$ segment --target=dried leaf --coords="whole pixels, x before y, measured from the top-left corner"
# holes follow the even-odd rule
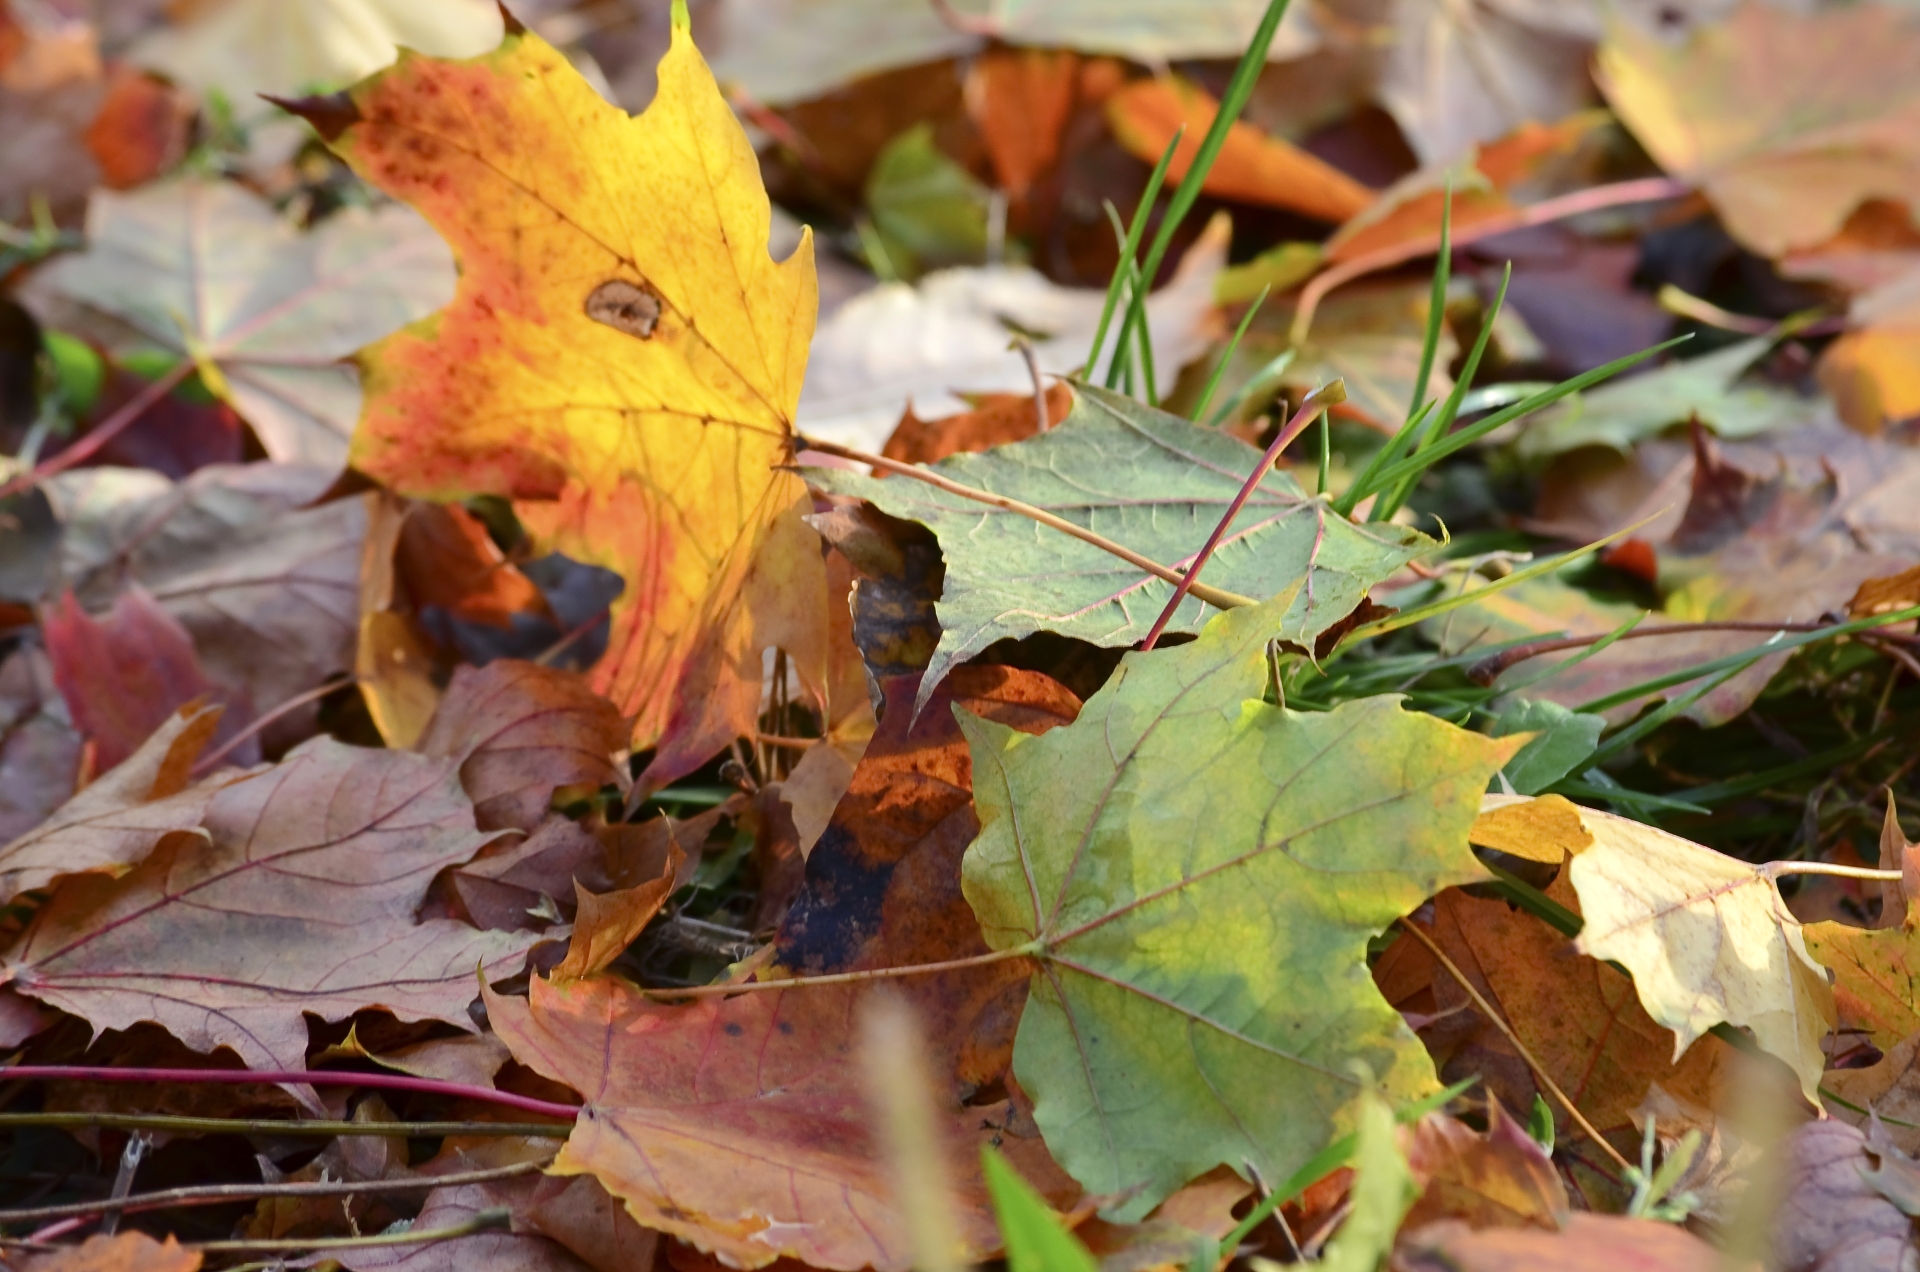
[[[197,1251],[182,1248],[170,1234],[163,1244],[140,1232],[127,1232],[113,1236],[93,1235],[80,1245],[58,1253],[38,1255],[23,1265],[29,1272],[198,1272],[203,1256]]]
[[[1920,264],[1903,275],[1854,297],[1849,316],[1853,329],[1829,346],[1819,366],[1820,383],[1830,392],[1843,419],[1854,428],[1875,434],[1891,423],[1920,415],[1920,374],[1914,370],[1920,363]]]
[[[1445,1115],[1429,1114],[1414,1126],[1407,1161],[1422,1190],[1403,1223],[1411,1229],[1446,1218],[1461,1219],[1473,1228],[1558,1228],[1561,1219],[1572,1207],[1566,1190],[1554,1168],[1551,1157],[1495,1100],[1490,1105],[1488,1130],[1483,1134]]]
[[[544,817],[557,787],[618,783],[623,776],[612,759],[625,748],[628,732],[615,706],[589,689],[578,675],[531,663],[500,659],[482,668],[460,667],[417,748],[425,755],[458,760],[462,782],[475,805],[475,815],[483,829],[533,829]]]
[[[395,554],[407,515],[407,503],[386,492],[368,493],[368,527],[362,550],[359,604],[359,629],[355,663],[357,684],[369,714],[386,744],[397,749],[414,747],[429,725],[441,700],[433,675],[433,656],[397,595]]]
[[[588,1266],[550,1238],[532,1233],[498,1231],[477,1233],[430,1243],[344,1250],[336,1253],[341,1265],[353,1272],[590,1272]],[[412,1227],[418,1231],[460,1226],[495,1208],[496,1195],[484,1184],[468,1184],[436,1189],[429,1193]]]
[[[6,979],[15,989],[111,1030],[155,1020],[197,1052],[228,1046],[253,1068],[302,1069],[307,1036],[303,1012],[332,1020],[378,1006],[405,1020],[435,1019],[469,1029],[476,965],[495,978],[510,974],[535,939],[531,934],[483,932],[446,920],[413,921],[433,874],[470,856],[487,838],[473,829],[472,807],[460,790],[454,764],[400,752],[358,750],[322,737],[300,747],[275,767],[218,791],[204,820],[210,843],[187,850],[166,843],[124,877],[72,879],[42,907],[3,959]]]
[[[1615,112],[1666,169],[1700,184],[1734,237],[1763,255],[1775,256],[1833,238],[1860,204],[1873,197],[1920,204],[1920,93],[1908,71],[1920,52],[1920,22],[1893,5],[1849,6],[1802,14],[1748,0],[1723,24],[1697,31],[1684,45],[1672,46],[1654,35],[1622,27],[1612,32],[1599,55],[1598,78]]]
[[[502,628],[510,627],[517,614],[550,615],[549,605],[537,586],[499,550],[481,521],[459,505],[416,504],[411,507],[401,528],[395,567],[410,599],[419,607],[436,606],[457,617]]]
[[[1395,1272],[1614,1272],[1627,1267],[1639,1272],[1719,1272],[1726,1267],[1721,1252],[1679,1226],[1655,1221],[1575,1212],[1558,1233],[1519,1229],[1472,1230],[1460,1221],[1446,1221],[1404,1235],[1395,1254]]]
[[[195,360],[209,386],[246,417],[273,459],[337,466],[343,462],[361,398],[355,372],[337,361],[444,302],[454,281],[446,248],[415,215],[402,208],[342,212],[304,236],[263,200],[236,184],[184,178],[125,194],[97,191],[89,208],[87,252],[55,260],[37,281],[46,290],[126,324],[138,340]]]
[[[593,684],[633,717],[632,746],[658,748],[650,774],[660,782],[692,769],[755,724],[762,648],[803,643],[821,611],[818,551],[796,517],[803,487],[784,469],[817,298],[809,239],[781,265],[764,255],[770,218],[752,149],[696,50],[682,15],[659,71],[660,93],[639,119],[605,102],[556,50],[516,25],[495,52],[465,63],[411,57],[339,98],[302,105],[339,153],[374,185],[417,206],[453,245],[462,268],[455,300],[439,313],[364,352],[370,397],[353,445],[354,464],[405,494],[442,499],[479,492],[507,495],[539,546],[615,570],[627,581]]]
[[[1283,208],[1327,222],[1342,223],[1362,212],[1374,200],[1375,192],[1318,158],[1241,120],[1234,122],[1202,188],[1216,197]],[[1179,131],[1185,129],[1169,169],[1168,180],[1184,179],[1218,111],[1218,103],[1201,88],[1177,76],[1167,75],[1127,85],[1107,100],[1107,117],[1117,138],[1135,157],[1156,164]]]
[[[187,786],[190,771],[219,723],[218,707],[188,707],[166,719],[134,754],[75,795],[36,828],[0,848],[0,897],[9,900],[66,875],[94,871],[120,875],[172,835],[206,838],[199,825],[224,778]]]
[[[1771,1265],[1783,1272],[1913,1272],[1920,1264],[1913,1221],[1872,1186],[1867,1178],[1872,1162],[1870,1145],[1858,1130],[1830,1119],[1799,1126],[1783,1144],[1787,1160],[1782,1200],[1775,1216]]]
[[[674,846],[661,876],[627,889],[597,894],[576,882],[577,905],[573,931],[566,956],[550,973],[556,984],[602,973],[640,934],[677,887],[677,874],[687,858]]]
[[[984,451],[1001,444],[1024,440],[1042,431],[1032,394],[978,394],[973,409],[959,414],[924,421],[909,407],[880,451],[884,457],[914,464],[931,464],[956,453]],[[1074,400],[1071,388],[1061,380],[1046,390],[1045,405],[1049,429],[1061,423],[1068,416]]]
[[[66,717],[44,650],[24,648],[11,652],[0,665],[0,835],[12,840],[32,831],[73,794],[81,763],[83,740]]]

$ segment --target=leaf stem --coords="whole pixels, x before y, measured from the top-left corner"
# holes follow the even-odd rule
[[[182,359],[160,377],[152,381],[108,418],[56,455],[37,465],[29,472],[17,476],[0,487],[0,498],[6,498],[84,462],[115,439],[156,403],[186,379],[195,370],[196,364],[191,357]]]
[[[474,1100],[501,1105],[540,1115],[570,1121],[578,1117],[578,1107],[476,1085],[402,1075],[329,1071],[239,1070],[45,1065],[0,1065],[0,1081],[83,1081],[230,1085],[260,1083],[359,1087],[405,1091]]]
[[[188,1186],[116,1199],[106,1198],[26,1209],[0,1211],[0,1226],[96,1214],[112,1208],[124,1213],[216,1204],[228,1201],[280,1197],[325,1197],[417,1191],[502,1180],[537,1173],[553,1160],[547,1159],[454,1174],[369,1181],[326,1181]]]
[[[1456,248],[1519,228],[1530,227],[1605,208],[1681,197],[1692,189],[1686,183],[1667,177],[1652,177],[1597,186],[1516,209],[1512,214],[1451,230],[1451,245]],[[1302,288],[1288,342],[1296,346],[1305,340],[1318,306],[1331,290],[1368,274],[1412,261],[1438,250],[1442,238],[1436,233],[1369,252],[1335,264],[1312,279]]]
[[[346,1250],[432,1243],[490,1231],[507,1229],[511,1223],[511,1211],[503,1207],[485,1209],[462,1223],[440,1228],[378,1234],[360,1237],[263,1240],[226,1240],[185,1244],[186,1249],[207,1253],[294,1252],[313,1250]]]
[[[1163,566],[1105,537],[1047,511],[1000,494],[969,487],[917,465],[908,464],[826,441],[804,438],[799,442],[803,448],[870,465],[871,467],[924,482],[953,495],[1015,513],[1093,545],[1176,587],[1185,583],[1185,576],[1178,570]],[[1194,583],[1188,590],[1196,597],[1217,608],[1226,609],[1258,603],[1254,598]]]
[[[1153,649],[1182,602],[1195,587],[1198,573],[1214,552],[1235,518],[1278,459],[1283,450],[1304,429],[1314,416],[1330,405],[1346,400],[1343,380],[1335,379],[1306,395],[1292,419],[1281,429],[1246,479],[1178,584],[1141,645],[1143,651]]]
[[[1586,647],[1612,637],[1613,632],[1581,636],[1546,638],[1506,648],[1470,666],[1465,673],[1470,680],[1484,687],[1492,685],[1499,676],[1516,664],[1549,653]],[[1642,627],[1617,635],[1621,640],[1714,631],[1748,631],[1762,633],[1787,632],[1816,632],[1828,630],[1832,624],[1726,620],[1666,624],[1655,627]]]
[[[1824,875],[1857,879],[1881,881],[1898,881],[1904,878],[1902,871],[1847,866],[1818,862],[1794,861],[1774,861],[1762,867],[1763,873],[1773,879],[1791,875]]]
[[[1035,957],[1043,951],[1042,942],[1032,941],[1021,945],[965,958],[937,962],[823,975],[678,988],[642,988],[641,993],[655,1000],[730,996],[734,994],[854,984],[963,970],[1021,958]]]
[[[44,1127],[152,1130],[191,1134],[244,1134],[312,1136],[371,1136],[421,1138],[440,1138],[457,1136],[566,1138],[569,1127],[550,1123],[510,1123],[447,1121],[375,1123],[348,1121],[273,1119],[232,1119],[152,1114],[126,1114],[85,1111],[0,1113],[0,1131],[18,1127]]]
[[[1561,1103],[1577,1126],[1625,1172],[1632,1172],[1634,1166],[1599,1133],[1571,1099],[1534,1056],[1500,1014],[1468,979],[1464,973],[1430,936],[1416,924],[1403,917],[1397,920],[1400,926],[1426,946],[1485,1016],[1509,1041],[1540,1082]]]

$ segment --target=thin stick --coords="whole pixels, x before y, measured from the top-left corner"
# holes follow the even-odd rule
[[[1762,867],[1762,872],[1773,879],[1791,875],[1824,875],[1865,880],[1888,881],[1898,881],[1904,878],[1902,871],[1846,866],[1817,862],[1774,861]]]
[[[0,1211],[0,1224],[6,1225],[96,1214],[112,1207],[124,1213],[219,1204],[225,1201],[280,1197],[325,1197],[408,1192],[501,1180],[540,1172],[553,1158],[501,1167],[445,1175],[370,1181],[329,1181],[189,1186],[131,1196],[115,1201],[109,1198],[28,1209]]]
[[[640,991],[647,997],[659,1000],[731,996],[736,994],[853,984],[962,970],[1036,955],[1042,947],[1038,941],[1019,946],[970,957],[939,962],[807,977],[666,989],[645,987]]]
[[[151,407],[175,388],[196,368],[192,358],[184,358],[167,372],[149,384],[108,418],[57,455],[37,465],[29,472],[18,476],[0,487],[0,498],[6,498],[84,462],[120,435]]]
[[[1329,405],[1346,400],[1344,382],[1336,379],[1308,394],[1293,417],[1278,434],[1244,482],[1195,558],[1142,643],[1142,650],[1152,650],[1188,593],[1195,587],[1198,573],[1211,556],[1233,521],[1288,444],[1303,430],[1314,415]]]
[[[1029,370],[1034,390],[1034,400],[1036,419],[1036,435],[1050,431],[1051,422],[1046,399],[1046,388],[1043,374],[1032,341],[1024,335],[1015,336],[1015,342]]]
[[[476,1085],[400,1075],[337,1072],[333,1071],[230,1070],[43,1065],[0,1065],[0,1081],[89,1081],[232,1085],[257,1083],[363,1087],[448,1096],[498,1104],[541,1115],[569,1121],[578,1117],[579,1107],[520,1095]]]
[[[1177,586],[1184,582],[1184,574],[1153,561],[1105,537],[1044,510],[1006,496],[962,485],[920,466],[908,464],[825,441],[802,438],[800,447],[866,464],[885,471],[919,480],[956,496],[1019,514],[1097,547],[1162,580]],[[1217,608],[1226,609],[1258,603],[1253,598],[1199,584],[1188,587],[1191,594]]]
[[[350,675],[335,676],[314,689],[294,696],[255,720],[227,739],[216,749],[196,762],[193,771],[196,775],[212,771],[218,764],[246,741],[285,716],[344,687],[357,683],[360,678]]]
[[[1510,647],[1471,665],[1466,672],[1468,678],[1483,686],[1490,685],[1506,670],[1519,663],[1547,653],[1586,647],[1609,638],[1611,632],[1585,636],[1548,638]],[[1620,635],[1621,640],[1714,631],[1748,631],[1762,633],[1789,632],[1815,632],[1827,630],[1832,624],[1727,620],[1669,624],[1652,627],[1641,627]]]
[[[228,1119],[169,1115],[71,1111],[30,1113],[0,1113],[0,1131],[18,1127],[44,1127],[153,1130],[190,1134],[213,1134],[433,1138],[456,1136],[566,1138],[570,1126],[547,1123],[509,1123],[448,1121],[375,1123],[348,1121],[272,1119]]]
[[[1516,1049],[1536,1077],[1563,1106],[1577,1126],[1626,1173],[1635,1168],[1599,1133],[1558,1084],[1531,1053],[1495,1008],[1485,999],[1454,962],[1425,931],[1405,918],[1400,918],[1398,924],[1424,944],[1467,994],[1476,1006]]]
[[[763,745],[790,749],[805,750],[827,739],[783,736],[774,734],[756,732],[755,737],[757,742]]]
[[[1677,198],[1691,191],[1688,185],[1668,177],[1639,179],[1594,187],[1518,209],[1513,214],[1464,228],[1454,227],[1452,245],[1458,247],[1519,228],[1534,226],[1605,208]],[[1304,341],[1319,303],[1335,288],[1363,276],[1415,260],[1437,251],[1440,243],[1438,233],[1383,248],[1340,262],[1313,278],[1302,288],[1289,340],[1296,347]]]
[[[503,1206],[482,1211],[462,1223],[443,1228],[379,1234],[365,1237],[268,1240],[227,1240],[185,1244],[186,1249],[207,1253],[288,1252],[315,1250],[343,1250],[432,1243],[510,1227],[511,1211]]]

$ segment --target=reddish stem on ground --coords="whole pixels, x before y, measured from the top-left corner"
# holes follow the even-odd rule
[[[475,1085],[402,1075],[323,1071],[273,1071],[44,1065],[0,1066],[0,1081],[83,1081],[211,1084],[279,1083],[318,1086],[351,1086],[405,1091],[477,1100],[497,1104],[556,1119],[573,1120],[579,1115],[578,1107]]]

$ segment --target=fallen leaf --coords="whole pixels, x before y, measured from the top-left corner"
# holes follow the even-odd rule
[[[429,1243],[343,1250],[338,1253],[340,1265],[354,1272],[563,1272],[589,1272],[588,1266],[548,1237],[513,1230],[475,1233]],[[454,1228],[473,1221],[494,1207],[495,1195],[485,1184],[464,1184],[430,1191],[412,1227],[414,1231]]]
[[[487,994],[490,1021],[522,1064],[582,1092],[588,1099],[551,1173],[593,1175],[644,1224],[744,1267],[761,1267],[785,1255],[817,1268],[902,1270],[911,1263],[883,1152],[871,1137],[871,1114],[855,1052],[857,991],[837,987],[756,993],[676,1007],[661,1006],[614,979],[576,981],[562,989],[536,977],[528,1001]],[[953,1177],[959,1187],[961,1236],[970,1255],[984,1255],[1000,1245],[979,1180],[978,1149],[999,1127],[990,1108],[951,1109]]]
[[[967,410],[960,392],[1033,392],[1033,376],[1020,351],[1009,346],[1009,326],[1032,335],[1036,361],[1045,375],[1065,378],[1085,365],[1104,302],[1104,291],[1057,286],[1029,267],[1001,266],[937,271],[917,285],[883,284],[843,305],[819,329],[799,410],[802,434],[869,450],[878,450],[907,407],[930,418]],[[1179,368],[1206,353],[1220,326],[1212,295],[1214,279],[1225,262],[1231,227],[1218,217],[1188,250],[1170,280],[1147,298],[1146,310],[1155,363],[1169,386]],[[1101,362],[1086,379],[1099,379],[1112,352],[1111,340]]]
[[[172,835],[206,838],[200,824],[222,781],[218,779],[189,786],[190,771],[216,730],[220,717],[218,707],[188,706],[167,718],[135,752],[52,812],[45,821],[0,849],[0,897],[9,900],[65,875],[95,871],[121,875]]]
[[[1203,182],[1203,190],[1219,198],[1283,208],[1326,222],[1346,222],[1369,206],[1376,193],[1333,166],[1279,137],[1269,136],[1248,122],[1235,120]],[[1218,103],[1201,88],[1175,75],[1133,82],[1108,99],[1105,110],[1115,135],[1132,154],[1150,164],[1158,162],[1178,132],[1182,136],[1168,169],[1169,182],[1185,178],[1218,112]]]
[[[423,8],[406,0],[326,0],[289,9],[273,0],[216,0],[194,5],[179,25],[151,33],[131,50],[131,58],[203,93],[217,91],[243,113],[255,109],[262,94],[285,94],[332,88],[369,74],[393,61],[398,48],[447,57],[473,57],[495,45],[502,29],[498,8],[484,0],[450,0]]]
[[[1487,1132],[1476,1132],[1457,1119],[1430,1113],[1413,1126],[1407,1162],[1422,1191],[1403,1221],[1409,1229],[1446,1218],[1463,1220],[1472,1228],[1540,1228],[1554,1231],[1573,1206],[1554,1166],[1551,1157],[1495,1100],[1489,1104]]]
[[[973,410],[923,421],[910,405],[879,452],[885,457],[907,463],[930,464],[957,453],[986,451],[997,445],[1024,440],[1041,432],[1033,394],[978,394]],[[1049,429],[1061,423],[1070,412],[1074,399],[1072,390],[1065,381],[1058,381],[1047,389],[1044,402]]]
[[[1854,297],[1849,314],[1851,329],[1826,349],[1819,367],[1820,383],[1831,393],[1841,417],[1853,428],[1875,434],[1894,422],[1920,416],[1920,377],[1913,368],[1920,359],[1920,263],[1906,274]]]
[[[864,184],[865,203],[888,264],[896,275],[911,280],[929,268],[979,263],[987,254],[991,194],[966,168],[936,147],[932,122],[921,121],[893,140],[877,155]]]
[[[819,554],[795,509],[806,498],[798,479],[777,467],[792,456],[792,425],[817,298],[809,239],[782,265],[764,255],[770,216],[750,146],[693,45],[682,14],[659,72],[660,94],[637,120],[603,101],[555,49],[515,25],[497,51],[464,64],[412,57],[339,98],[303,105],[337,151],[374,185],[417,206],[453,245],[462,270],[455,300],[433,318],[386,339],[361,354],[371,392],[352,450],[355,465],[403,493],[441,499],[480,491],[511,496],[520,519],[540,546],[616,570],[627,581],[593,685],[633,717],[631,745],[657,748],[649,781],[670,781],[755,725],[762,648],[802,644],[818,624]],[[535,218],[506,233],[500,210]]]
[[[1459,1221],[1445,1221],[1404,1235],[1395,1254],[1395,1272],[1615,1272],[1626,1267],[1638,1272],[1717,1272],[1726,1266],[1721,1252],[1680,1226],[1651,1220],[1573,1212],[1558,1232],[1517,1229],[1474,1230]]]
[[[1072,50],[991,47],[974,59],[964,84],[967,112],[982,136],[998,185],[1008,198],[1010,224],[1019,222],[1034,186],[1049,174],[1060,157],[1064,133],[1076,104],[1097,98],[1105,80],[1118,78],[1120,67],[1084,60]]]
[[[1795,1071],[1809,1100],[1815,1098],[1826,1063],[1821,1043],[1834,1021],[1833,995],[1824,969],[1813,958],[1767,871],[1623,817],[1582,807],[1578,816],[1594,843],[1576,852],[1567,870],[1586,920],[1576,948],[1595,958],[1616,961],[1632,974],[1637,994],[1652,1018],[1675,1032],[1674,1061],[1715,1024],[1725,1022],[1750,1029],[1758,1046],[1785,1061]]]
[[[1663,167],[1700,185],[1734,238],[1763,255],[1776,256],[1832,239],[1862,202],[1877,197],[1920,206],[1920,96],[1908,70],[1920,52],[1920,23],[1897,7],[1876,5],[1833,8],[1802,14],[1748,0],[1721,24],[1704,27],[1679,46],[1625,26],[1612,31],[1600,51],[1596,76],[1614,111]]]
[[[376,1006],[406,1020],[437,1019],[469,1030],[477,964],[495,978],[511,974],[535,939],[531,934],[483,932],[446,920],[413,921],[433,874],[470,856],[488,837],[473,829],[472,806],[460,790],[455,764],[401,752],[360,750],[320,737],[298,748],[276,766],[218,791],[202,823],[210,842],[185,851],[166,842],[120,879],[71,879],[41,908],[3,959],[7,984],[108,1030],[153,1020],[200,1053],[228,1046],[252,1068],[301,1069],[307,1040],[303,1013],[336,1020]]]
[[[100,170],[103,184],[113,189],[130,189],[151,181],[178,163],[189,147],[195,110],[191,99],[165,80],[117,65],[108,72],[104,99],[84,135],[86,146]]]
[[[1911,1272],[1920,1262],[1914,1245],[1915,1231],[1913,1220],[1873,1187],[1868,1178],[1872,1147],[1859,1131],[1830,1119],[1799,1126],[1784,1143],[1786,1181],[1774,1217],[1771,1265],[1785,1272]]]
[[[1470,830],[1469,839],[1474,845],[1558,867],[1570,852],[1582,851],[1594,841],[1581,822],[1579,809],[1563,797],[1552,795],[1524,799],[1495,795],[1483,796],[1481,811]]]
[[[133,754],[171,715],[191,701],[220,696],[204,672],[188,632],[137,585],[120,595],[103,621],[85,614],[71,592],[64,594],[42,619],[42,637],[58,684],[76,727],[94,744],[96,767],[109,770]],[[228,733],[250,713],[228,709],[238,719],[228,723]]]
[[[1537,918],[1506,904],[1450,890],[1435,898],[1427,931],[1515,1032],[1528,1051],[1602,1133],[1632,1128],[1635,1111],[1655,1085],[1697,1105],[1711,1107],[1733,1059],[1719,1038],[1701,1039],[1676,1061],[1672,1057],[1671,1034],[1646,1014],[1628,977],[1601,961],[1576,952],[1567,938]],[[1420,1030],[1445,1078],[1483,1076],[1508,1107],[1530,1108],[1539,1091],[1536,1077],[1503,1034],[1482,1018],[1462,988],[1421,943],[1404,935],[1382,957],[1373,972],[1389,1002],[1423,1021]],[[1563,882],[1555,881],[1556,898],[1579,905]],[[1567,1114],[1556,1104],[1552,1113],[1564,1122]]]
[[[88,251],[58,259],[39,274],[29,298],[44,306],[56,298],[84,305],[119,327],[119,344],[157,346],[197,364],[211,389],[233,404],[275,460],[340,466],[362,397],[353,367],[340,362],[368,343],[433,310],[453,289],[453,272],[446,248],[419,218],[404,208],[343,212],[303,235],[261,198],[236,184],[186,178],[126,193],[96,192],[88,208]]]
[[[1845,1003],[1847,1021],[1865,1028],[1874,1044],[1885,1050],[1920,1030],[1920,995],[1916,995],[1916,983],[1920,981],[1920,914],[1909,908],[1897,926],[1872,931],[1829,921],[1809,925],[1805,930],[1806,945],[1814,957],[1834,974],[1834,993]]]
[[[501,659],[482,668],[460,667],[417,747],[423,754],[458,761],[463,786],[474,802],[477,821],[482,828],[532,830],[544,818],[555,790],[566,786],[619,784],[623,775],[612,758],[625,749],[628,733],[618,710],[577,675],[532,663]]]
[[[961,484],[1021,499],[1100,533],[1170,568],[1192,560],[1258,460],[1245,444],[1116,394],[1081,385],[1069,418],[1047,433],[979,455],[955,455],[933,466],[935,472]],[[1169,598],[1173,587],[1091,544],[1007,512],[911,480],[866,478],[841,470],[809,469],[808,480],[829,493],[862,497],[892,516],[912,519],[935,531],[945,558],[945,580],[938,611],[943,632],[921,687],[923,701],[951,667],[1002,638],[1046,630],[1115,648],[1141,640]],[[1265,477],[1207,567],[1208,584],[1260,598],[1304,584],[1276,635],[1304,647],[1359,606],[1368,589],[1425,551],[1429,541],[1413,530],[1389,525],[1356,526],[1303,494],[1290,476],[1275,472]],[[1205,604],[1188,598],[1167,630],[1197,632],[1210,614]]]
[[[114,1236],[94,1235],[78,1246],[56,1253],[37,1255],[23,1265],[30,1272],[198,1272],[204,1258],[198,1251],[182,1248],[171,1234],[162,1243],[140,1232],[126,1232]]]
[[[45,651],[29,647],[12,650],[0,664],[0,834],[10,842],[33,831],[73,794],[82,759],[83,740],[67,719]]]
[[[395,556],[407,513],[407,503],[384,490],[368,493],[368,529],[362,548],[359,600],[359,627],[355,663],[356,682],[370,718],[388,746],[400,749],[413,747],[427,728],[441,699],[434,677],[434,658],[398,594]]]
[[[395,566],[408,597],[419,607],[437,606],[458,618],[503,628],[511,627],[517,615],[553,616],[547,601],[537,586],[495,545],[482,521],[457,504],[411,504],[401,528]]]
[[[677,876],[687,857],[672,845],[662,875],[629,888],[598,894],[576,881],[576,912],[567,955],[549,974],[557,984],[602,973],[640,935],[678,885]]]
[[[1127,657],[1074,723],[1037,738],[968,715],[961,720],[972,750],[981,834],[965,857],[964,887],[990,947],[1038,962],[1016,1040],[1013,1067],[1053,1155],[1091,1192],[1128,1195],[1107,1213],[1136,1220],[1182,1184],[1216,1165],[1249,1162],[1267,1178],[1284,1178],[1352,1124],[1365,1083],[1347,1066],[1364,1061],[1389,1099],[1408,1099],[1434,1086],[1428,1056],[1369,980],[1365,942],[1441,887],[1483,877],[1465,842],[1484,784],[1515,745],[1478,738],[1375,697],[1309,716],[1262,706],[1266,640],[1285,616],[1292,594],[1216,617],[1191,644]],[[1294,991],[1307,982],[1320,987],[1309,1002]]]
[[[1375,1272],[1389,1255],[1405,1214],[1420,1194],[1420,1188],[1397,1141],[1394,1111],[1379,1092],[1367,1091],[1360,1100],[1352,1161],[1353,1181],[1348,1200],[1348,1213],[1318,1261],[1327,1272]]]

